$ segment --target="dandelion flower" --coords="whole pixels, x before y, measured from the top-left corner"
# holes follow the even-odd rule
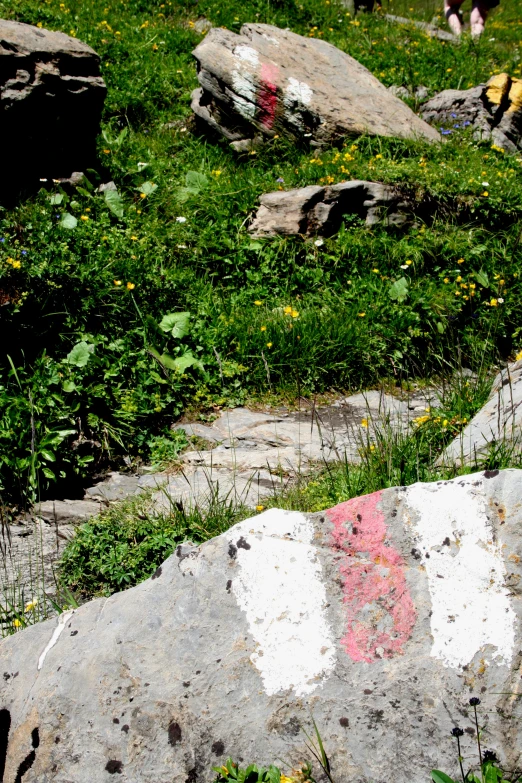
[[[361,426],[365,428],[369,427],[368,426],[368,419],[365,418],[361,420]]]
[[[133,235],[129,238],[133,241],[137,241],[138,239],[138,237],[134,235]]]
[[[122,281],[120,280],[115,280],[113,281],[115,286],[117,286],[117,287],[122,285]]]
[[[256,511],[260,512],[264,510],[264,505],[260,505],[262,504],[256,506]]]
[[[82,215],[80,218],[81,220],[85,222],[89,220],[89,217],[86,215]]]
[[[463,277],[459,275],[458,277],[457,275],[456,282],[461,282],[463,278],[461,278]]]
[[[408,266],[412,264],[413,263],[412,260],[406,260],[406,265],[408,265]]]
[[[295,319],[296,318],[298,318],[299,314],[300,313],[296,310],[294,308],[291,312],[291,317]]]
[[[448,279],[447,277],[443,279],[443,282],[446,284],[450,283],[449,282],[449,277]]]
[[[135,288],[135,284],[131,282],[127,282],[126,286],[128,290],[133,290]]]
[[[379,273],[379,269],[378,268],[374,268],[373,267],[372,272],[377,274]]]
[[[260,306],[262,305],[262,301],[258,300],[255,300],[254,303],[256,306]]]
[[[15,618],[13,622],[13,624],[15,628],[19,628],[22,627],[22,622],[17,618]]]
[[[273,344],[272,342],[269,342],[265,345],[269,348],[271,348]]]
[[[522,351],[521,351],[517,353],[515,357],[515,360],[518,361],[522,359]]]
[[[292,313],[292,309],[294,309],[290,306],[285,306],[284,311],[285,314],[289,315]]]
[[[35,609],[38,604],[38,599],[34,599],[25,605],[24,612],[26,612],[26,613]]]
[[[490,304],[491,307],[495,307],[498,305],[498,301],[496,298],[492,298],[489,304]]]
[[[364,312],[359,312],[358,315],[358,317],[362,317],[361,318],[365,317],[366,313]]]
[[[457,260],[457,264],[459,264],[459,265],[463,263],[464,263],[464,259],[462,258],[461,258]]]
[[[489,194],[487,190],[486,190],[480,195],[487,198]]]
[[[110,152],[110,149],[103,149],[104,154],[108,154],[106,155],[110,154],[111,150]]]
[[[267,328],[264,324],[263,326],[261,326],[260,330],[262,331],[260,332],[265,332]]]

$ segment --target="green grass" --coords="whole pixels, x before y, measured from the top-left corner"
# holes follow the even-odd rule
[[[289,399],[297,395],[349,390],[447,374],[459,351],[461,365],[478,369],[513,356],[521,347],[520,158],[475,143],[467,132],[455,131],[443,148],[398,140],[361,138],[316,156],[279,138],[254,155],[239,157],[224,143],[195,134],[189,107],[190,92],[197,84],[192,51],[201,39],[191,25],[200,16],[237,31],[243,22],[258,20],[327,39],[359,59],[386,84],[424,85],[431,91],[480,83],[497,71],[520,75],[521,1],[503,4],[491,17],[485,37],[477,44],[465,37],[460,47],[429,39],[417,29],[389,24],[379,14],[351,19],[337,2],[248,0],[244,2],[153,3],[148,0],[73,2],[22,0],[0,3],[1,16],[73,33],[99,51],[108,88],[97,169],[74,195],[44,191],[16,207],[0,210],[0,290],[6,303],[0,311],[3,340],[0,349],[0,489],[5,503],[16,504],[82,487],[92,473],[136,459],[150,460],[152,446],[169,437],[169,425],[188,407],[197,411],[259,399]],[[414,193],[431,195],[441,205],[433,220],[397,232],[353,221],[321,247],[299,238],[251,241],[244,226],[261,193],[275,189],[280,176],[285,188],[358,177],[405,183]],[[113,178],[122,197],[123,215],[117,218],[95,186]],[[189,311],[189,327],[176,337],[159,327],[164,315]],[[430,20],[435,8],[430,2],[412,15],[406,4],[394,2],[384,9]],[[79,221],[74,229],[63,227],[59,216],[68,212]],[[393,283],[403,278],[403,297],[393,298]],[[286,305],[299,313],[294,319],[283,312]]]

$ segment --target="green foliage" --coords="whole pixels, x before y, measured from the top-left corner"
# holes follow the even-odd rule
[[[232,500],[222,499],[212,496],[204,510],[197,508],[185,511],[180,503],[172,506],[167,513],[159,514],[150,510],[150,495],[145,494],[114,506],[80,527],[74,538],[66,547],[59,565],[60,584],[85,599],[100,595],[108,595],[135,585],[151,576],[166,558],[170,556],[178,544],[188,540],[197,544],[218,535],[249,514]],[[159,454],[157,441],[152,447],[153,454]]]
[[[84,481],[87,473],[135,459],[149,460],[151,447],[188,405],[201,409],[245,402],[249,397],[273,395],[272,399],[367,387],[384,381],[443,375],[458,349],[462,365],[473,369],[512,357],[522,346],[522,253],[519,218],[522,201],[519,158],[474,140],[466,128],[453,128],[444,145],[366,137],[318,152],[278,137],[254,154],[238,157],[224,140],[208,140],[193,131],[189,96],[197,81],[192,51],[202,38],[193,25],[199,16],[235,31],[253,19],[328,40],[355,57],[387,85],[426,86],[430,95],[442,89],[472,86],[501,70],[520,75],[517,26],[522,0],[502,4],[487,23],[491,35],[476,43],[466,36],[458,47],[427,37],[417,28],[391,24],[379,14],[350,17],[341,3],[284,0],[280,2],[200,0],[197,7],[173,0],[157,7],[143,1],[0,0],[0,16],[75,34],[98,51],[108,89],[96,166],[70,194],[57,185],[0,214],[0,331],[7,336],[0,346],[0,488],[5,502],[26,503],[62,482]],[[252,241],[245,228],[261,193],[274,190],[282,179],[284,189],[348,179],[366,179],[405,184],[413,195],[424,196],[438,207],[408,229],[367,228],[356,218],[320,246],[301,237]],[[402,0],[395,0],[393,11],[429,20],[439,5],[426,0],[412,12]],[[111,181],[117,189],[99,191],[100,184]]]

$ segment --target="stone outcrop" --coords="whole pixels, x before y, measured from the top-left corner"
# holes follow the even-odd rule
[[[322,513],[310,515],[273,509],[248,519],[198,548],[183,544],[147,581],[128,591],[92,602],[0,641],[0,716],[3,746],[7,745],[4,781],[14,781],[21,768],[24,783],[52,780],[100,783],[116,772],[123,780],[150,783],[169,781],[208,783],[214,778],[210,767],[230,755],[246,763],[295,762],[310,758],[299,726],[311,729],[311,713],[319,726],[336,780],[387,781],[396,779],[399,768],[412,783],[425,783],[432,768],[442,767],[457,778],[458,766],[451,728],[463,728],[462,753],[468,760],[476,756],[475,724],[468,697],[481,697],[482,744],[496,751],[509,769],[515,767],[522,742],[522,701],[516,697],[520,687],[522,540],[522,472],[510,470],[462,477],[450,481],[393,488],[343,503]]]
[[[500,371],[493,382],[491,393],[487,402],[461,433],[447,448],[439,460],[439,464],[458,465],[479,463],[493,449],[505,448],[520,454],[522,449],[522,359]]]
[[[466,90],[445,90],[436,95],[423,106],[422,115],[424,119],[440,128],[442,132],[447,134],[471,126],[476,140],[490,141],[508,152],[516,152],[522,148],[522,79],[512,78],[504,73],[494,76],[485,84]]]
[[[1,176],[2,190],[24,181],[37,182],[41,179],[68,177],[92,164],[95,152],[95,142],[106,92],[105,84],[100,75],[100,63],[98,55],[87,45],[67,35],[12,21],[0,20],[0,136],[3,153],[3,160]]]
[[[315,235],[330,236],[338,232],[345,215],[356,215],[364,219],[367,225],[374,225],[380,223],[386,225],[403,225],[412,213],[413,205],[396,189],[377,182],[354,180],[330,186],[312,186],[286,191],[277,191],[265,194],[260,197],[260,207],[248,231],[257,236],[290,235]]]
[[[201,87],[193,93],[192,108],[199,119],[243,150],[245,140],[261,139],[283,133],[296,137],[308,137],[312,143],[327,143],[340,137],[364,134],[409,138],[417,137],[437,142],[439,134],[418,117],[401,101],[394,96],[359,62],[325,41],[303,37],[270,25],[245,24],[239,35],[223,28],[213,28],[193,52],[198,64],[198,77]]]

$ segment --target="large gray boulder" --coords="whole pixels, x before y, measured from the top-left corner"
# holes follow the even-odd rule
[[[445,90],[435,96],[423,106],[421,113],[424,119],[447,133],[458,131],[469,126],[473,129],[473,135],[478,140],[489,141],[509,152],[516,152],[522,148],[522,79],[513,78],[505,73],[494,76],[485,84],[466,90]]]
[[[522,448],[522,359],[507,366],[496,375],[488,401],[463,430],[447,448],[438,460],[439,464],[455,465],[476,464],[493,450],[503,448],[520,454]]]
[[[388,225],[401,225],[406,222],[413,209],[412,203],[395,188],[376,182],[354,180],[329,186],[314,185],[287,191],[276,191],[260,195],[260,206],[249,230],[254,236],[297,235],[314,235],[331,236],[340,229],[344,215],[356,215],[364,219],[367,225],[383,224]]]
[[[95,151],[95,142],[106,92],[105,84],[100,75],[100,61],[96,52],[84,43],[67,35],[12,21],[0,20],[0,135],[3,158],[1,177],[2,186],[5,190],[14,183],[19,186],[21,181],[68,177],[75,171],[82,171],[93,162]]]
[[[327,142],[342,136],[365,134],[439,140],[439,134],[413,113],[410,108],[394,96],[365,68],[356,60],[325,41],[303,37],[270,25],[245,24],[239,35],[223,28],[213,28],[193,52],[198,64],[198,77],[201,87],[193,93],[192,107],[198,118],[237,145],[246,140],[286,133],[296,137],[307,137],[316,142]]]
[[[7,746],[4,782],[23,778],[23,783],[102,783],[113,773],[129,783],[206,783],[212,779],[211,766],[230,756],[245,762],[301,761],[309,757],[299,726],[309,727],[312,713],[320,729],[336,780],[382,783],[399,778],[425,783],[433,766],[457,774],[457,759],[450,731],[455,724],[464,729],[463,753],[469,760],[475,756],[474,720],[467,703],[470,695],[481,697],[482,745],[495,750],[508,766],[515,766],[522,741],[522,702],[516,698],[520,686],[522,541],[522,471],[470,475],[450,481],[387,489],[312,515],[273,509],[245,521],[198,548],[183,544],[146,582],[126,592],[95,601],[0,641],[0,748]]]

